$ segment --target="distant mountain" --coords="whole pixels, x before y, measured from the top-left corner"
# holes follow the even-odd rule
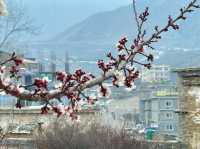
[[[40,35],[36,37],[34,41],[44,40],[45,39],[54,36],[68,27],[89,16],[96,13],[100,12],[114,9],[124,5],[128,5],[130,2],[130,0],[77,0],[14,0],[19,3],[19,6],[23,5],[26,7],[27,11],[26,13],[32,18],[33,18],[34,24],[40,27],[41,33]],[[13,0],[5,0],[7,1],[11,1],[13,4]]]
[[[114,44],[119,40],[121,36],[127,35],[131,41],[132,40],[137,30],[136,25],[134,19],[133,10],[131,5],[119,8],[112,11],[104,12],[95,14],[76,24],[67,29],[53,38],[44,43],[40,43],[31,46],[34,50],[38,49],[38,52],[34,51],[33,54],[36,54],[42,51],[56,51],[57,57],[64,60],[65,51],[68,51],[70,56],[75,57],[77,61],[84,60],[94,61],[98,59],[105,58],[105,53],[109,51],[115,51]],[[179,67],[200,66],[199,59],[200,61],[200,47],[199,43],[200,39],[200,11],[196,11],[190,15],[186,21],[181,23],[180,26],[181,29],[177,31],[171,31],[164,34],[163,39],[159,43],[155,44],[156,48],[155,53],[156,59],[155,63],[160,64],[167,64],[173,67]],[[176,15],[180,8],[184,6],[189,0],[184,0],[184,2],[179,0],[152,0],[138,0],[138,10],[143,10],[145,6],[149,6],[151,15],[148,22],[145,26],[147,30],[148,35],[151,35],[153,29],[156,24],[162,26],[166,23],[169,14],[173,16]],[[78,67],[90,68],[88,70],[95,71],[96,69],[96,64],[87,65],[89,63],[81,63]],[[73,68],[78,66],[73,62],[71,64]]]
[[[174,50],[166,51],[158,58],[160,59],[155,60],[155,63],[158,64],[165,64],[169,65],[173,68],[180,67],[178,68],[191,67],[200,67],[200,51],[199,49],[197,50],[188,50],[190,51],[184,50]]]
[[[74,25],[67,29],[63,32],[55,37],[53,41],[60,44],[78,44],[82,45],[86,44],[95,45],[110,45],[117,41],[120,37],[126,35],[131,38],[133,38],[137,31],[135,22],[134,21],[132,6],[131,5],[124,7],[111,11],[100,13],[91,16],[77,24]],[[196,12],[191,15],[186,22],[180,24],[181,28],[178,32],[169,32],[159,44],[163,46],[172,47],[180,47],[195,48],[199,46],[198,42],[200,41],[200,12]],[[146,25],[147,30],[150,35],[155,24],[156,25],[163,25],[167,20],[169,14],[173,16],[179,11],[179,8],[184,6],[188,0],[184,1],[186,2],[175,0],[177,1],[171,0],[154,0],[154,2],[146,0],[142,1],[138,1],[138,6],[139,10],[143,10],[144,6],[149,6],[151,15],[149,21]]]

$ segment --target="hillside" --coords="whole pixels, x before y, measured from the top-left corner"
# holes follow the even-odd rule
[[[63,32],[55,37],[53,40],[57,43],[68,44],[66,43],[77,44],[108,45],[118,40],[121,36],[126,35],[130,38],[135,36],[136,26],[133,17],[133,12],[132,7],[130,4],[129,6],[123,7],[112,11],[100,13],[91,16],[77,24],[74,25],[67,29]],[[199,22],[200,16],[198,12],[191,15],[189,19],[181,25],[181,30],[175,33],[168,33],[168,36],[165,36],[163,40],[160,44],[163,46],[172,47],[183,47],[192,48],[196,47],[198,42],[200,39],[199,33],[200,35],[200,20]],[[184,6],[184,3],[182,1],[162,0],[157,0],[153,3],[151,3],[147,0],[146,0],[146,4],[144,1],[138,4],[140,11],[147,5],[150,7],[151,15],[148,23],[146,26],[148,33],[150,34],[154,25],[161,25],[166,21],[169,14],[173,16],[178,11],[180,7]]]
[[[121,36],[127,35],[130,40],[132,40],[136,32],[136,27],[133,15],[132,5],[119,8],[112,11],[104,12],[95,14],[76,24],[67,29],[53,38],[44,43],[32,45],[32,49],[36,49],[39,51],[56,51],[57,56],[61,59],[64,59],[65,51],[68,51],[70,56],[75,57],[79,61],[83,60],[94,61],[101,58],[105,57],[105,53],[109,51],[115,50],[114,48],[115,44]],[[199,66],[200,52],[200,45],[198,44],[200,40],[200,11],[191,14],[186,21],[180,24],[181,29],[178,31],[169,32],[163,36],[163,39],[156,45],[156,49],[155,53],[162,53],[160,54],[155,54],[157,58],[155,63],[162,64],[168,64],[174,67],[178,67]],[[154,4],[149,0],[142,1],[138,1],[138,10],[143,10],[145,6],[149,6],[151,13],[148,24],[146,24],[147,31],[148,35],[150,35],[155,24],[156,25],[164,26],[169,14],[173,16],[178,12],[180,7],[183,7],[188,0],[183,1],[165,0],[154,0]],[[80,67],[84,67],[88,67],[88,64],[84,64],[84,66],[81,63]],[[94,66],[91,66],[91,70],[93,70]]]

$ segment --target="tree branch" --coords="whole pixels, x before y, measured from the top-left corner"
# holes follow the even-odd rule
[[[157,43],[157,40],[161,38],[161,36],[160,36],[163,32],[167,32],[171,26],[172,27],[176,26],[178,27],[176,23],[180,20],[184,20],[187,18],[184,15],[193,11],[194,11],[193,8],[200,8],[199,5],[195,5],[197,1],[198,0],[193,0],[193,1],[189,3],[186,7],[180,9],[180,14],[174,19],[173,19],[169,16],[168,20],[169,19],[170,19],[166,25],[167,26],[165,26],[161,29],[160,30],[156,27],[155,26],[156,30],[156,33],[152,34],[152,36],[143,43],[144,47],[145,45],[147,46],[154,42],[154,39]],[[179,28],[175,29],[177,28],[172,28],[176,30]]]

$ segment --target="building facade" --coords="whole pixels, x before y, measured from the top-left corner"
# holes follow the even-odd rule
[[[177,94],[175,86],[158,85],[157,87],[152,90],[151,91],[151,95],[150,95],[146,98],[140,99],[140,118],[143,124],[146,128],[151,127],[153,127],[157,129],[159,133],[164,134],[177,136],[177,128],[178,120],[175,111],[177,107]]]
[[[188,149],[200,149],[200,68],[189,68],[185,69],[176,69],[175,72],[177,73],[178,79],[177,83],[179,96],[178,101],[178,107],[177,114],[178,112],[179,125],[178,134],[180,141],[181,141],[188,144],[189,145]]]
[[[145,68],[142,68],[141,73],[141,78],[142,82],[157,83],[164,82],[168,82],[170,79],[170,66],[166,65],[153,65],[151,69],[150,70]]]

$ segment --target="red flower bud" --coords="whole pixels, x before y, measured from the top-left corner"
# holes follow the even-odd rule
[[[66,75],[64,72],[56,72],[57,80],[63,82]]]
[[[119,51],[123,50],[124,48],[125,47],[121,44],[118,44],[117,47]]]
[[[120,46],[121,44],[123,47],[126,43],[127,42],[128,42],[127,38],[125,37],[123,38],[119,41]]]
[[[21,59],[15,58],[14,61],[16,66],[18,66],[22,64],[23,64],[23,60]]]
[[[151,69],[151,64],[149,62],[148,64],[144,64],[144,67],[148,68],[146,69]]]
[[[117,87],[119,87],[119,85],[117,83],[118,80],[116,76],[114,76],[112,82],[113,85]]]
[[[60,117],[62,114],[61,110],[56,106],[51,107],[54,109],[52,109],[56,114],[57,112],[57,117]]]
[[[107,97],[106,96],[108,92],[107,88],[102,85],[100,87],[100,92],[101,92],[103,97]]]
[[[41,108],[41,114],[48,114],[48,111],[51,109],[49,107],[45,106]]]
[[[19,71],[16,66],[12,66],[10,70],[11,75],[12,74],[16,74],[18,71],[19,73]]]
[[[70,113],[69,117],[70,116],[73,122],[73,120],[76,120],[78,119],[78,116],[74,113]]]
[[[0,73],[4,73],[4,71],[3,67],[0,66]]]
[[[126,61],[126,55],[124,53],[123,55],[119,55],[119,60]]]
[[[15,107],[21,109],[22,107],[21,103],[20,102],[19,100],[15,105]]]
[[[140,48],[139,46],[138,52],[144,52],[144,49],[142,45]]]
[[[37,79],[35,79],[34,85],[38,87],[39,88],[43,88],[47,89],[47,84],[49,83],[45,80]]]

